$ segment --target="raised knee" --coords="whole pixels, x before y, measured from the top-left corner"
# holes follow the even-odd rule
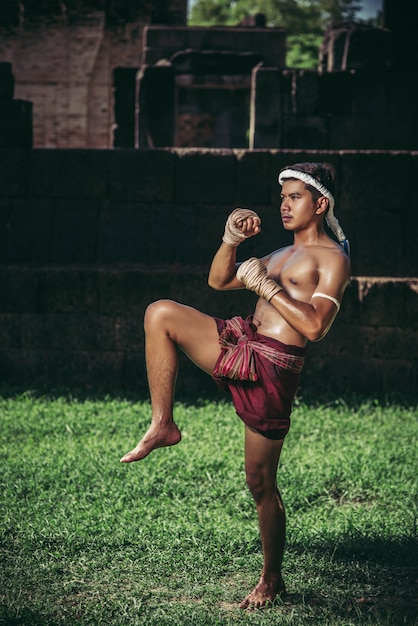
[[[172,310],[172,307],[175,303],[169,300],[163,299],[154,302],[147,306],[144,317],[144,325],[146,329],[155,324],[161,325],[164,319],[169,318]]]

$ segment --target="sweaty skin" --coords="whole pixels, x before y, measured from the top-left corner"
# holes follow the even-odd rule
[[[281,215],[284,228],[294,233],[293,244],[261,258],[267,269],[267,274],[283,287],[269,302],[262,298],[258,298],[253,318],[258,332],[287,344],[304,347],[308,341],[317,341],[325,335],[337,314],[337,306],[326,298],[311,296],[317,291],[341,301],[350,276],[350,262],[340,246],[327,235],[323,228],[323,220],[329,201],[323,196],[314,201],[311,193],[300,180],[287,180],[282,187]],[[219,337],[215,319],[190,307],[166,299],[150,304],[145,314],[146,360],[152,410],[151,425],[136,447],[122,457],[121,462],[126,463],[143,459],[155,448],[174,445],[180,441],[182,435],[173,418],[173,400],[178,360],[178,347],[202,370],[211,375],[220,353]],[[272,440],[245,425],[245,463],[246,481],[256,505],[263,551],[263,569],[258,583],[239,606],[248,610],[267,607],[286,591],[281,572],[286,526],[285,511],[276,482],[277,471],[283,440]],[[222,242],[212,262],[207,283],[216,290],[243,289],[244,285],[237,277],[236,246]],[[237,225],[246,237],[256,236],[261,230],[259,216],[252,216],[238,221]]]

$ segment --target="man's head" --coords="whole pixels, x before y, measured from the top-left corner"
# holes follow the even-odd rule
[[[323,197],[327,198],[328,202],[328,209],[326,215],[326,220],[328,225],[337,237],[340,244],[349,255],[349,243],[337,219],[334,214],[336,173],[332,165],[328,163],[304,162],[306,163],[298,163],[281,169],[279,173],[279,184],[282,185],[285,181],[294,179],[303,181],[306,189],[310,190],[314,202]]]

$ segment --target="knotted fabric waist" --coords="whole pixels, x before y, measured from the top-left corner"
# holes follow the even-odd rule
[[[249,317],[245,320],[238,316],[225,321],[226,325],[219,335],[219,342],[222,349],[222,353],[212,374],[214,378],[223,377],[238,380],[247,380],[254,381],[258,380],[254,356],[255,352],[280,367],[296,374],[301,373],[305,357],[287,353],[276,348],[265,344],[257,340],[256,328]]]

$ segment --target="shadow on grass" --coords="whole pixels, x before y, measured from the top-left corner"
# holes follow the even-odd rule
[[[326,609],[328,613],[342,620],[341,624],[350,615],[354,623],[372,623],[384,626],[396,626],[400,624],[418,624],[418,568],[417,563],[418,539],[413,537],[400,541],[381,538],[353,537],[348,536],[339,540],[338,545],[304,545],[292,544],[287,549],[289,556],[294,562],[308,555],[311,563],[316,561],[320,566],[318,573],[321,588],[317,591],[309,590],[305,593],[291,593],[286,596],[285,606],[305,605],[309,607]],[[337,598],[333,590],[341,590]]]
[[[65,626],[74,626],[81,623],[79,620],[69,618],[64,620],[60,619],[58,620],[42,613],[24,608],[19,608],[19,610],[15,611],[8,607],[0,604],[0,626],[61,626],[65,623]]]

